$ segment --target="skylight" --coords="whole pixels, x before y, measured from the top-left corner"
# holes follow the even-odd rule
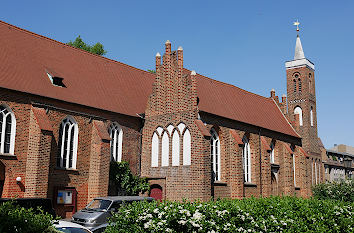
[[[48,71],[46,72],[48,77],[53,85],[56,86],[62,87],[66,87],[64,83],[63,82],[63,78],[56,76],[58,75],[53,75],[49,72]]]

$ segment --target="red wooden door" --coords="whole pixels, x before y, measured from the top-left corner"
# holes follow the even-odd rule
[[[154,198],[156,200],[162,201],[163,197],[162,187],[159,185],[152,185],[150,190],[150,194],[149,196]]]

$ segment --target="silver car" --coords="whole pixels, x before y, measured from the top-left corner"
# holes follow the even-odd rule
[[[154,200],[154,199],[150,197],[130,196],[109,196],[107,197],[100,197],[96,198],[92,201],[83,209],[79,211],[72,216],[72,222],[77,223],[86,227],[90,229],[94,228],[102,224],[107,223],[109,217],[111,217],[113,212],[115,212],[119,209],[122,204],[126,204],[131,203],[137,201],[146,201],[150,202]]]

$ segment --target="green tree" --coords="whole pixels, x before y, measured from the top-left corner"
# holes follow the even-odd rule
[[[146,178],[141,178],[132,174],[131,169],[130,171],[129,163],[125,161],[121,161],[123,162],[111,162],[110,167],[109,178],[110,180],[114,185],[111,187],[117,190],[115,190],[118,195],[137,195],[140,193],[144,193],[150,189],[149,184]]]
[[[80,35],[73,41],[74,42],[70,41],[67,44],[74,47],[90,52],[94,54],[101,55],[101,56],[106,54],[108,52],[104,50],[104,46],[100,43],[98,42],[94,45],[90,45],[85,43],[82,39]]]

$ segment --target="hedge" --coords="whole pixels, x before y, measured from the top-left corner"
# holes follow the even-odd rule
[[[314,198],[325,200],[328,199],[344,201],[349,202],[354,202],[354,181],[352,180],[341,180],[337,182],[335,182],[318,184],[312,188]]]
[[[52,232],[57,232],[52,224],[52,216],[49,214],[41,212],[40,214],[36,214],[33,209],[27,209],[15,205],[10,201],[0,204],[0,232],[9,233],[15,232],[26,233],[36,233],[43,232],[47,233]]]
[[[136,202],[130,205],[124,206],[110,219],[110,223],[105,232],[111,233],[120,232],[235,232],[354,232],[353,215],[354,204],[331,200],[305,199],[293,197],[273,197],[269,198],[252,198],[240,200],[223,200],[204,202],[174,202],[166,201],[161,203],[155,202]]]

